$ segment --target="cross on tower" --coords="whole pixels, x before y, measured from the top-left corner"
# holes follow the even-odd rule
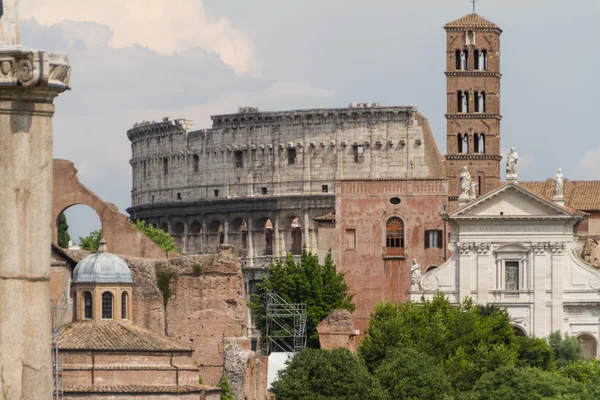
[[[469,2],[473,3],[473,13],[475,13],[476,9],[476,3],[480,1],[477,0],[469,0]],[[1,3],[2,0],[0,0]]]

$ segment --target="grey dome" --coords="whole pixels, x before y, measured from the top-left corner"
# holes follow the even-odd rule
[[[79,262],[75,268],[73,274],[72,283],[133,283],[130,270],[128,266],[123,259],[113,254],[102,252],[89,255]]]

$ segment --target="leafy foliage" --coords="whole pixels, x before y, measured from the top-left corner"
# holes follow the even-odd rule
[[[546,340],[540,338],[524,337],[516,337],[515,342],[518,353],[517,367],[534,367],[549,371],[554,370],[555,366],[554,356],[554,352],[552,348]]]
[[[254,313],[256,325],[266,337],[266,301],[265,294],[272,292],[276,293],[287,301],[293,303],[307,303],[307,325],[308,347],[319,348],[318,334],[316,330],[317,325],[334,309],[345,309],[353,312],[355,308],[343,273],[337,272],[330,252],[326,257],[323,264],[319,263],[318,256],[310,253],[304,249],[299,262],[295,262],[292,255],[288,254],[284,262],[278,261],[269,267],[269,276],[256,286],[257,294],[253,295],[249,304]]]
[[[62,248],[68,248],[69,244],[70,238],[68,231],[69,226],[67,222],[66,216],[63,212],[58,216],[57,224],[58,246]]]
[[[361,360],[346,349],[322,350],[307,348],[297,353],[273,383],[273,390],[278,399],[287,400],[374,400],[388,400],[387,395],[378,382],[369,372]]]
[[[483,400],[520,400],[524,399],[533,400],[566,399],[578,400],[591,399],[584,386],[580,383],[554,372],[546,371],[536,368],[527,368],[521,369],[511,366],[506,366],[485,374],[481,377],[471,392],[460,395],[456,399]]]
[[[147,224],[144,220],[139,220],[132,223],[134,226],[143,233],[166,252],[177,252],[178,250],[174,238],[168,233],[159,228],[155,227],[151,224]]]
[[[102,230],[95,230],[90,233],[90,235],[86,237],[79,237],[79,241],[81,249],[93,252],[97,252],[99,247],[99,243],[102,238]]]
[[[199,276],[202,274],[203,270],[203,266],[200,264],[196,264],[192,267],[194,275]]]
[[[499,307],[475,305],[469,298],[458,306],[452,306],[449,301],[443,294],[439,293],[430,301],[425,301],[421,304],[410,302],[394,305],[388,302],[378,304],[371,316],[370,324],[367,330],[368,337],[363,340],[358,351],[372,372],[381,364],[390,349],[399,347],[412,348],[433,358],[443,366],[454,387],[460,390],[469,389],[481,375],[504,365],[513,365],[518,357],[514,344],[514,335],[507,312]]]
[[[156,270],[157,286],[159,290],[160,290],[163,296],[164,307],[166,307],[168,301],[173,294],[173,290],[171,286],[171,280],[175,273],[162,270]]]
[[[583,349],[577,338],[569,337],[565,332],[564,337],[558,330],[550,334],[548,341],[554,352],[557,367],[563,367],[573,362],[578,361],[583,359]]]
[[[379,367],[375,370],[374,375],[384,389],[386,389],[391,399],[420,399],[443,400],[452,394],[452,387],[448,378],[434,358],[410,348],[395,348],[390,351]]]
[[[223,377],[217,386],[221,389],[220,400],[235,400],[235,397],[233,392],[230,386],[229,380],[227,376],[223,376]]]

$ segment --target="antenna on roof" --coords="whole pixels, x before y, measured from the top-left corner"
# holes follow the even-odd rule
[[[473,13],[475,13],[476,9],[476,3],[480,2],[477,0],[469,0],[469,2],[473,3]]]

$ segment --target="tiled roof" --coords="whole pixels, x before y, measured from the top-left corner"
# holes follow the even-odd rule
[[[60,350],[90,350],[113,351],[185,351],[192,352],[191,348],[182,345],[174,341],[137,326],[130,324],[126,324],[113,321],[81,321],[64,325],[60,330],[58,345]]]
[[[458,19],[448,23],[443,27],[447,28],[493,28],[500,29],[497,25],[487,20],[475,13],[471,13]]]
[[[565,206],[574,209],[585,211],[600,211],[600,181],[571,181],[564,179],[564,186]],[[539,182],[519,182],[521,186],[543,197],[550,199],[554,198],[554,183],[552,179]]]
[[[192,393],[204,391],[215,391],[220,390],[216,387],[206,385],[162,386],[132,385],[112,386],[108,385],[106,386],[64,386],[64,392],[69,393],[144,393],[148,394],[169,393]]]
[[[316,221],[322,221],[326,222],[331,221],[335,221],[335,212],[333,212],[320,216],[318,216],[313,219]]]

